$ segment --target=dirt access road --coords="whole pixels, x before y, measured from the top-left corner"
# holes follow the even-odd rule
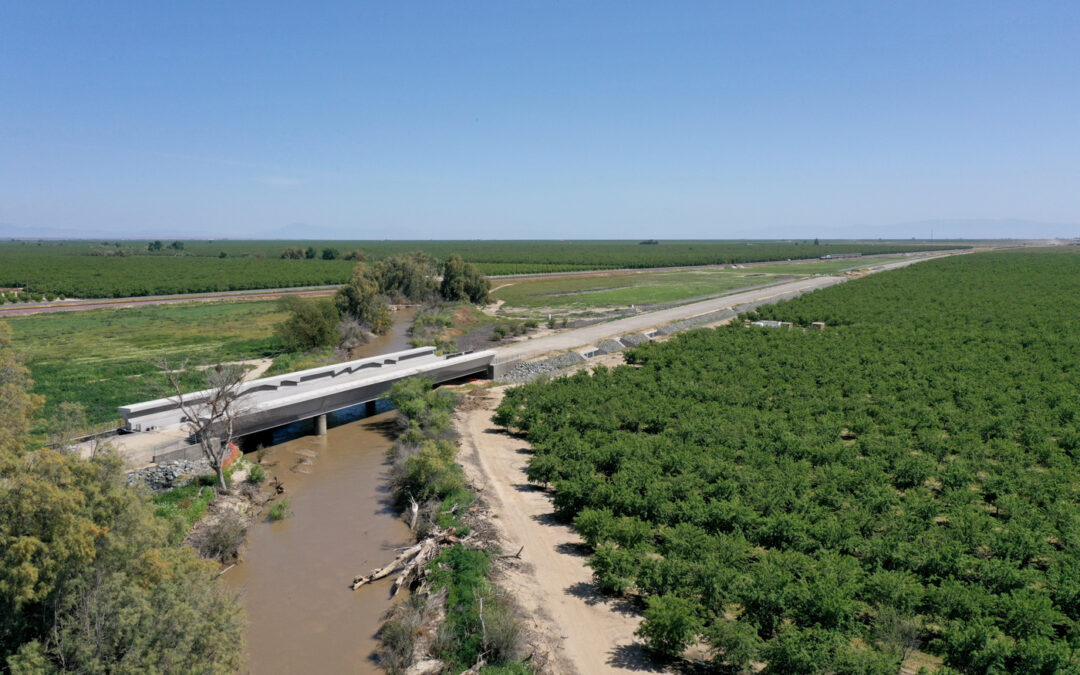
[[[588,675],[612,673],[659,673],[665,670],[653,664],[644,651],[640,640],[634,635],[641,621],[639,611],[626,600],[610,600],[596,594],[590,570],[585,564],[587,552],[580,537],[570,527],[553,519],[550,492],[529,484],[524,471],[529,455],[528,444],[493,426],[491,416],[502,399],[506,386],[487,390],[477,390],[455,415],[455,427],[461,436],[459,459],[473,485],[482,487],[482,494],[497,517],[492,520],[500,534],[504,551],[511,554],[521,549],[521,560],[511,559],[501,569],[499,581],[526,613],[528,627],[537,640],[533,647],[543,658],[548,672]]]
[[[597,324],[544,337],[520,342],[500,349],[494,362],[501,363],[531,360],[546,354],[565,351],[596,344],[606,339],[636,332],[646,331],[666,324],[719,310],[764,300],[779,300],[849,281],[849,276],[820,276],[732,293],[702,301]],[[936,256],[913,258],[869,267],[871,273],[900,268],[922,261],[929,260],[949,254]]]

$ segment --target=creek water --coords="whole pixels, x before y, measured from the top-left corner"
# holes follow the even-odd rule
[[[248,669],[251,673],[356,673],[379,672],[372,658],[381,617],[393,603],[388,579],[352,592],[349,585],[355,575],[369,572],[394,558],[394,549],[411,544],[411,531],[392,509],[386,484],[387,454],[395,430],[395,414],[385,401],[379,401],[376,414],[365,418],[363,405],[330,414],[328,435],[315,437],[312,421],[293,424],[245,441],[248,448],[264,445],[263,466],[284,485],[293,512],[290,518],[270,523],[263,517],[250,528],[244,561],[221,577],[224,582],[240,590],[249,623],[246,633]],[[396,312],[393,330],[352,352],[355,359],[408,348],[406,332],[412,317],[411,311]]]

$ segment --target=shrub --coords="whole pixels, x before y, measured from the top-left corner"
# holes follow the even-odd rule
[[[288,498],[285,498],[271,506],[268,512],[268,519],[271,521],[279,521],[292,516],[293,514],[291,507],[291,504]]]
[[[339,336],[338,327],[340,318],[337,308],[331,300],[327,299],[306,300],[295,296],[287,296],[281,300],[281,306],[290,316],[282,323],[278,325],[276,332],[285,349],[289,351],[307,351],[315,348],[336,345]]]
[[[503,339],[507,336],[508,332],[508,328],[502,324],[494,326],[492,340],[495,341],[499,341]]]
[[[253,464],[250,468],[247,475],[247,482],[253,484],[258,484],[264,482],[267,477],[267,472],[260,464]]]
[[[213,524],[208,527],[199,535],[196,548],[203,557],[213,559],[222,563],[226,563],[236,559],[246,538],[247,526],[243,518],[239,513],[230,510],[222,514]]]
[[[379,666],[392,675],[404,674],[411,664],[414,643],[422,623],[426,603],[424,595],[414,594],[405,602],[395,606],[390,612],[391,616],[381,627],[378,633],[379,646],[377,651]]]

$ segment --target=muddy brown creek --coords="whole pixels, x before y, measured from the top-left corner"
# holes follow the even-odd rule
[[[364,418],[363,405],[330,415],[327,436],[314,436],[311,420],[288,426],[246,441],[247,448],[266,445],[262,462],[270,474],[284,483],[293,516],[277,522],[268,522],[264,515],[250,528],[244,561],[224,574],[223,581],[240,590],[249,623],[246,634],[249,673],[357,673],[380,672],[372,658],[381,617],[392,604],[390,579],[352,592],[350,585],[353,576],[378,568],[394,557],[394,549],[412,543],[408,527],[391,509],[386,482],[387,454],[394,431],[395,414],[384,400],[379,402],[376,415]],[[399,311],[393,332],[353,352],[354,359],[407,348],[405,332],[412,316]]]

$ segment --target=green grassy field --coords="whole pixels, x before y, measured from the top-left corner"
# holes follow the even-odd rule
[[[187,358],[193,365],[218,361],[248,359],[271,355],[278,350],[272,329],[285,317],[274,302],[224,302],[181,304],[36,315],[5,319],[12,328],[17,348],[30,369],[35,383],[35,392],[46,397],[45,417],[50,417],[60,403],[67,401],[85,403],[91,423],[103,423],[117,418],[116,406],[168,395],[165,380],[155,364],[163,355],[176,364]],[[194,387],[198,382],[198,374],[186,377]]]
[[[776,281],[782,275],[805,275],[831,273],[867,264],[871,262],[848,259],[815,263],[783,264],[747,267],[742,269],[717,269],[651,273],[647,272],[544,280],[524,280],[510,283],[493,292],[494,298],[505,301],[505,309],[535,310],[551,308],[561,311],[580,311],[588,309],[642,305],[679,301]],[[893,258],[874,258],[875,263],[886,262]]]

